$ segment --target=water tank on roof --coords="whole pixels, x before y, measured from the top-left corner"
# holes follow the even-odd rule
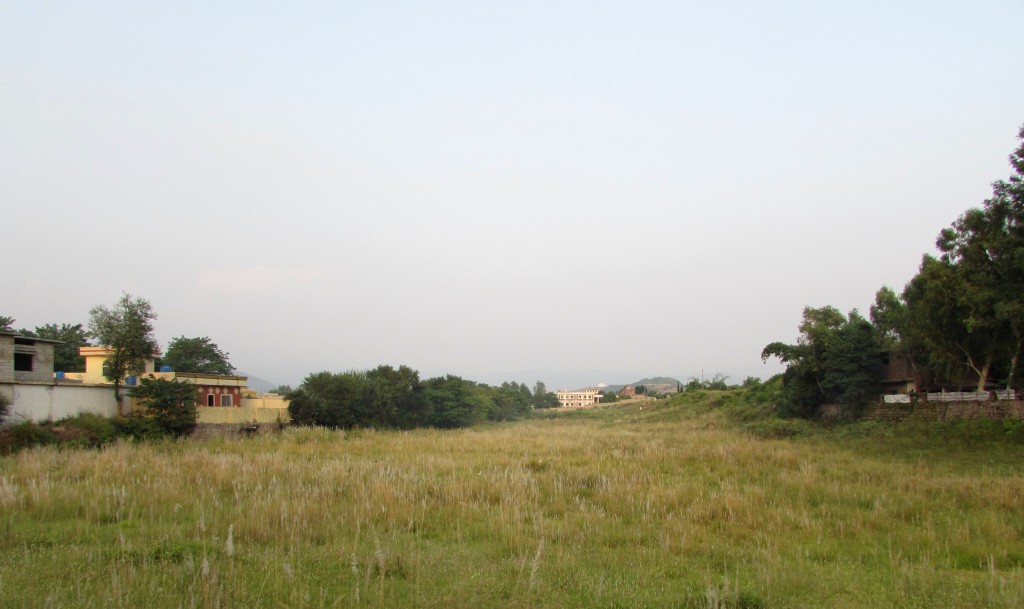
[[[61,379],[65,378],[65,373],[62,371],[57,371],[55,374],[56,378]]]
[[[173,371],[172,366],[166,365],[161,365],[159,371],[163,373],[167,372],[171,372]]]
[[[133,375],[131,376],[127,376],[125,380],[125,384],[129,386],[135,386],[137,383],[137,377]]]

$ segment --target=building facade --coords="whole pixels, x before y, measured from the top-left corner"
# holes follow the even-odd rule
[[[589,406],[600,403],[601,396],[598,390],[594,389],[571,391],[559,390],[555,393],[558,399],[561,407],[570,408],[579,408]]]

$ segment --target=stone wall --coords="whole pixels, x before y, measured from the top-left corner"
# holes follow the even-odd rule
[[[863,414],[863,419],[892,422],[913,421],[942,421],[962,419],[989,419],[999,421],[1010,419],[1024,420],[1024,400],[992,400],[990,401],[956,402],[917,402],[906,404],[892,404],[878,403],[868,407]]]

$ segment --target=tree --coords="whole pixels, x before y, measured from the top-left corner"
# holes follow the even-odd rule
[[[484,419],[487,413],[488,405],[481,395],[475,391],[475,384],[453,375],[429,379],[425,383],[425,397],[430,406],[431,414],[429,424],[434,427],[451,429],[469,426]]]
[[[325,371],[308,375],[299,388],[291,393],[289,410],[295,424],[316,425],[334,428],[349,428],[369,424],[365,411],[366,373],[351,371],[337,374]]]
[[[208,337],[187,338],[182,336],[171,340],[165,354],[160,360],[160,364],[171,366],[174,371],[183,372],[226,375],[233,375],[234,369],[228,360],[228,354],[224,352]]]
[[[368,415],[370,424],[380,427],[390,427],[411,428],[425,424],[424,405],[418,372],[404,365],[396,369],[387,365],[382,365],[366,373],[367,387],[365,393],[366,406],[364,410]]]
[[[532,409],[532,396],[528,389],[525,393],[521,390],[525,387],[512,382],[505,382],[500,387],[493,389],[491,398],[495,407],[489,414],[489,419],[499,421],[507,421],[517,419],[529,415]]]
[[[979,391],[984,389],[1001,344],[1005,339],[995,319],[993,292],[981,285],[970,283],[968,270],[947,260],[925,255],[918,274],[905,287],[902,298],[906,306],[905,333],[911,345],[924,346],[929,366],[941,377],[950,381],[963,382],[969,371],[976,375]]]
[[[111,308],[100,305],[90,309],[89,335],[111,350],[104,369],[104,376],[115,384],[115,400],[120,407],[120,388],[124,377],[133,374],[142,374],[145,370],[146,362],[154,357],[158,351],[158,345],[154,337],[152,321],[157,317],[148,301],[124,293],[115,306]]]
[[[54,346],[54,370],[68,372],[83,372],[85,368],[85,361],[78,351],[80,347],[89,345],[86,332],[82,324],[69,324],[65,323],[58,325],[54,323],[36,327],[34,333],[35,337],[52,340],[61,341],[61,343]]]
[[[783,377],[783,414],[805,417],[816,416],[821,405],[827,403],[838,403],[850,407],[859,405],[875,391],[882,372],[883,353],[874,327],[855,310],[845,316],[833,307],[828,306],[820,308],[805,307],[797,344],[793,345],[777,342],[767,345],[762,352],[762,360],[777,356],[787,367]]]
[[[195,428],[197,419],[196,402],[196,388],[193,384],[175,379],[154,378],[151,376],[140,379],[140,384],[131,390],[131,395],[139,400],[150,412],[153,418],[162,429],[169,434],[179,436],[188,434]]]
[[[537,409],[541,409],[558,407],[560,403],[555,393],[547,391],[545,383],[537,380],[533,392],[533,407]]]
[[[968,210],[938,236],[936,245],[942,254],[941,261],[956,268],[959,274],[965,316],[963,322],[969,334],[981,336],[974,343],[984,342],[985,355],[980,358],[967,356],[968,363],[979,375],[979,390],[983,390],[989,367],[995,364],[1001,366],[1007,373],[1007,386],[1012,385],[1024,345],[1024,126],[1017,132],[1020,143],[1009,159],[1013,172],[1008,181],[999,180],[993,183],[993,196],[983,202],[982,207]]]
[[[15,318],[7,316],[0,315],[0,331],[7,332],[13,332],[13,323],[15,322]]]

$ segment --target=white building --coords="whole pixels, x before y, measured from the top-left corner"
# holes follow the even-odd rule
[[[601,396],[598,390],[594,389],[572,391],[558,390],[556,394],[561,407],[572,408],[579,408],[593,405],[600,402]]]

